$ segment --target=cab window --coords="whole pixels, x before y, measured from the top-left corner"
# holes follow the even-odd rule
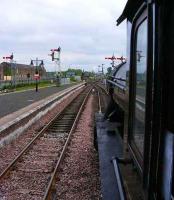
[[[134,100],[133,121],[133,131],[132,138],[137,148],[141,155],[143,155],[144,149],[145,126],[145,120],[146,90],[146,83],[147,63],[147,19],[146,19],[138,26],[136,34],[135,58],[135,90]]]

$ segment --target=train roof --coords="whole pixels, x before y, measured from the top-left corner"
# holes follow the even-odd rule
[[[117,25],[118,25],[122,22],[127,18],[129,21],[133,21],[132,20],[135,14],[142,4],[143,2],[147,2],[149,0],[128,0],[124,9],[121,15],[117,20]]]

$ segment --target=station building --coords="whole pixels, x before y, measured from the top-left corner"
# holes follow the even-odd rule
[[[12,80],[12,77],[15,77],[16,80],[25,80],[30,79],[30,80],[34,79],[34,75],[36,71],[36,67],[34,66],[23,64],[7,63],[9,62],[2,62],[0,65],[0,80]],[[39,73],[40,77],[45,77],[46,75],[46,71],[44,67],[42,66],[38,66],[37,69]]]

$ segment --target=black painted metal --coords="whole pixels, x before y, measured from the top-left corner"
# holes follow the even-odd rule
[[[150,157],[151,145],[152,125],[152,121],[153,103],[152,105],[153,99],[153,94],[152,89],[154,84],[153,81],[154,58],[153,55],[154,44],[153,31],[153,9],[151,4],[148,4],[147,9],[148,22],[147,27],[148,25],[147,42],[147,74],[146,93],[146,108],[145,127],[144,147],[143,164],[143,186],[146,190],[148,188],[149,180],[149,173]]]
[[[120,160],[116,157],[113,157],[115,158],[112,158],[112,162],[114,166],[115,175],[117,180],[118,187],[120,198],[120,200],[126,200],[125,190],[124,187],[121,175],[119,168],[118,161]]]
[[[124,86],[113,81],[108,80],[108,83],[112,84],[113,86],[117,86],[119,88],[124,91],[126,90],[125,86]]]
[[[173,93],[174,83],[174,60],[173,56],[174,48],[174,13],[173,11],[174,5],[172,0],[149,0],[145,1],[137,0],[129,0],[121,16],[117,21],[118,24],[127,18],[132,31],[131,36],[130,68],[129,79],[130,77],[129,98],[129,114],[128,129],[129,133],[128,138],[128,146],[136,165],[140,172],[143,181],[143,186],[145,190],[145,198],[151,200],[164,199],[168,198],[164,191],[164,183],[165,175],[164,171],[165,167],[164,159],[166,161],[165,151],[168,147],[164,142],[167,136],[167,131],[174,135],[174,97]],[[147,69],[146,101],[145,109],[146,111],[145,125],[144,152],[143,157],[138,151],[135,144],[132,139],[132,134],[131,136],[134,115],[133,117],[135,94],[135,54],[134,54],[136,43],[136,30],[145,16],[148,20],[148,34]],[[112,76],[112,80],[107,82],[112,86],[120,87],[119,86]],[[171,181],[171,188],[174,184],[174,176],[172,173]],[[174,191],[170,191],[173,192],[170,197],[172,200]],[[143,13],[146,8],[145,15]]]
[[[134,18],[134,21],[132,26],[131,41],[131,52],[130,67],[131,65],[130,74],[130,85],[129,92],[130,90],[129,101],[129,125],[128,123],[129,128],[128,139],[129,147],[131,148],[131,152],[133,152],[133,160],[136,156],[136,158],[135,162],[140,162],[136,164],[136,166],[140,166],[142,168],[138,170],[141,172],[143,172],[143,158],[142,156],[136,147],[132,139],[133,124],[134,114],[135,100],[135,96],[136,90],[135,92],[136,84],[135,86],[136,82],[136,52],[135,54],[136,45],[135,40],[136,42],[136,35],[137,29],[142,22],[143,21],[147,18],[147,11],[145,3],[140,9]],[[141,175],[142,177],[142,174]]]
[[[118,25],[127,18],[129,21],[132,21],[134,16],[135,16],[135,14],[138,10],[143,2],[147,2],[146,1],[140,0],[128,0],[126,5],[124,9],[122,14],[121,15],[117,20],[117,25]]]
[[[98,145],[99,161],[100,171],[101,185],[102,199],[105,200],[120,200],[119,190],[118,188],[117,179],[115,178],[115,174],[113,166],[111,162],[111,159],[114,155],[118,157],[122,157],[123,155],[123,147],[122,140],[119,134],[118,133],[112,134],[108,133],[108,129],[110,131],[115,130],[115,127],[117,127],[116,123],[113,123],[103,119],[105,115],[97,113],[95,116],[96,124],[97,139]]]
[[[156,185],[155,189],[156,199],[160,199],[164,198],[164,194],[162,193],[163,177],[164,154],[166,133],[168,130],[174,133],[174,129],[172,126],[174,118],[173,112],[174,110],[174,106],[173,101],[174,103],[173,91],[174,83],[173,79],[174,73],[173,67],[174,61],[172,53],[174,49],[174,39],[173,41],[174,30],[173,26],[174,26],[173,3],[173,1],[163,1],[158,8],[158,25],[159,29],[158,46],[158,55],[159,81],[158,79],[159,95],[155,99],[159,101],[160,117],[157,117],[157,122],[160,127],[159,129],[156,125],[158,132],[159,136],[158,147],[157,167],[152,170],[156,170]],[[156,113],[159,112],[156,106]],[[155,127],[154,130],[155,132]]]

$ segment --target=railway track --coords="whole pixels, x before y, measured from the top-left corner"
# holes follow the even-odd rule
[[[108,104],[109,98],[107,91],[102,87],[98,84],[95,86],[97,92],[98,104],[98,111],[101,112],[105,113],[106,109]]]
[[[35,199],[39,200],[40,199],[45,200],[54,198],[54,188],[55,176],[62,161],[70,139],[75,127],[83,107],[92,87],[88,87],[79,95],[57,116],[45,127],[38,133],[35,137],[20,153],[8,166],[0,175],[1,184],[0,185],[0,199],[21,199]]]
[[[36,102],[24,108],[23,109],[10,114],[11,115],[6,116],[0,120],[0,148],[10,143],[13,139],[13,138],[17,137],[22,134],[22,132],[26,130],[43,116],[45,115],[45,113],[49,112],[53,105],[54,106],[59,101],[70,94],[71,92],[76,91],[82,87],[83,87],[83,83],[75,86],[73,86],[64,90],[54,94],[46,98]]]

